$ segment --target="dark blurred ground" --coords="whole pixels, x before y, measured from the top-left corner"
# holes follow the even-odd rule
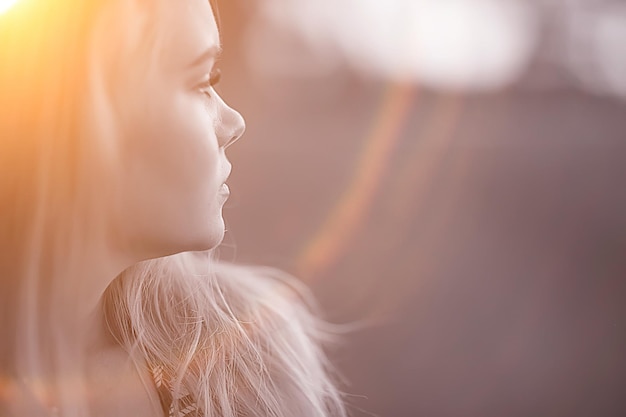
[[[520,85],[507,91],[483,96],[407,89],[338,72],[326,80],[258,80],[238,63],[236,36],[226,33],[222,95],[247,118],[248,132],[229,152],[235,168],[230,182],[233,194],[225,210],[229,228],[222,255],[240,262],[270,264],[298,274],[312,286],[332,320],[342,322],[360,320],[370,324],[348,336],[334,359],[350,384],[347,388],[353,416],[409,417],[418,416],[595,416],[626,417],[626,104],[568,89],[537,92]],[[340,242],[324,263],[306,262],[307,249],[358,182],[356,175],[365,148],[376,139],[373,129],[393,88],[404,91],[406,117],[396,135],[387,138],[389,156],[371,166],[378,179],[355,213],[354,227],[326,238]]]

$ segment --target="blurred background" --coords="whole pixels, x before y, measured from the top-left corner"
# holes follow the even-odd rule
[[[345,378],[352,417],[626,416],[626,55],[626,2],[619,0],[230,0],[220,7],[223,45],[221,94],[247,118],[247,135],[229,151],[234,167],[231,183],[232,196],[225,210],[229,230],[220,255],[226,259],[281,267],[310,284],[331,321],[358,324],[332,356]]]

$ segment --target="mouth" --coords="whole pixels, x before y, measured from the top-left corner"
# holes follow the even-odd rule
[[[226,182],[230,176],[230,175],[232,171],[232,166],[229,162],[226,166],[225,174],[223,178],[224,178],[222,182],[222,186],[226,185]]]
[[[219,190],[219,194],[225,197],[227,197],[230,195],[230,191],[229,187],[226,183],[231,173],[232,169],[232,165],[228,164],[227,163],[226,174],[223,178],[225,178],[224,179]]]

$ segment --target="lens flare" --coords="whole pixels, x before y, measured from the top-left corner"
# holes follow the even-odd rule
[[[0,0],[0,15],[7,11],[13,6],[17,3],[18,0]]]
[[[378,115],[374,119],[356,168],[353,179],[349,187],[330,213],[317,234],[307,243],[298,256],[297,263],[298,274],[306,278],[317,276],[339,259],[361,225],[378,191],[396,144],[407,121],[416,91],[413,85],[397,82],[389,83]]]

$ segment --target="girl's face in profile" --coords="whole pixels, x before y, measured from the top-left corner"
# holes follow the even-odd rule
[[[164,36],[157,62],[158,68],[153,68],[154,75],[134,85],[123,123],[124,135],[122,158],[122,197],[116,209],[121,222],[121,231],[131,250],[141,256],[161,256],[181,251],[210,249],[220,243],[224,234],[224,223],[221,212],[229,193],[225,182],[232,168],[225,155],[225,148],[242,135],[245,125],[241,115],[226,105],[212,87],[219,75],[215,66],[220,49],[218,28],[208,0],[186,0],[182,1],[167,1],[161,29]]]

